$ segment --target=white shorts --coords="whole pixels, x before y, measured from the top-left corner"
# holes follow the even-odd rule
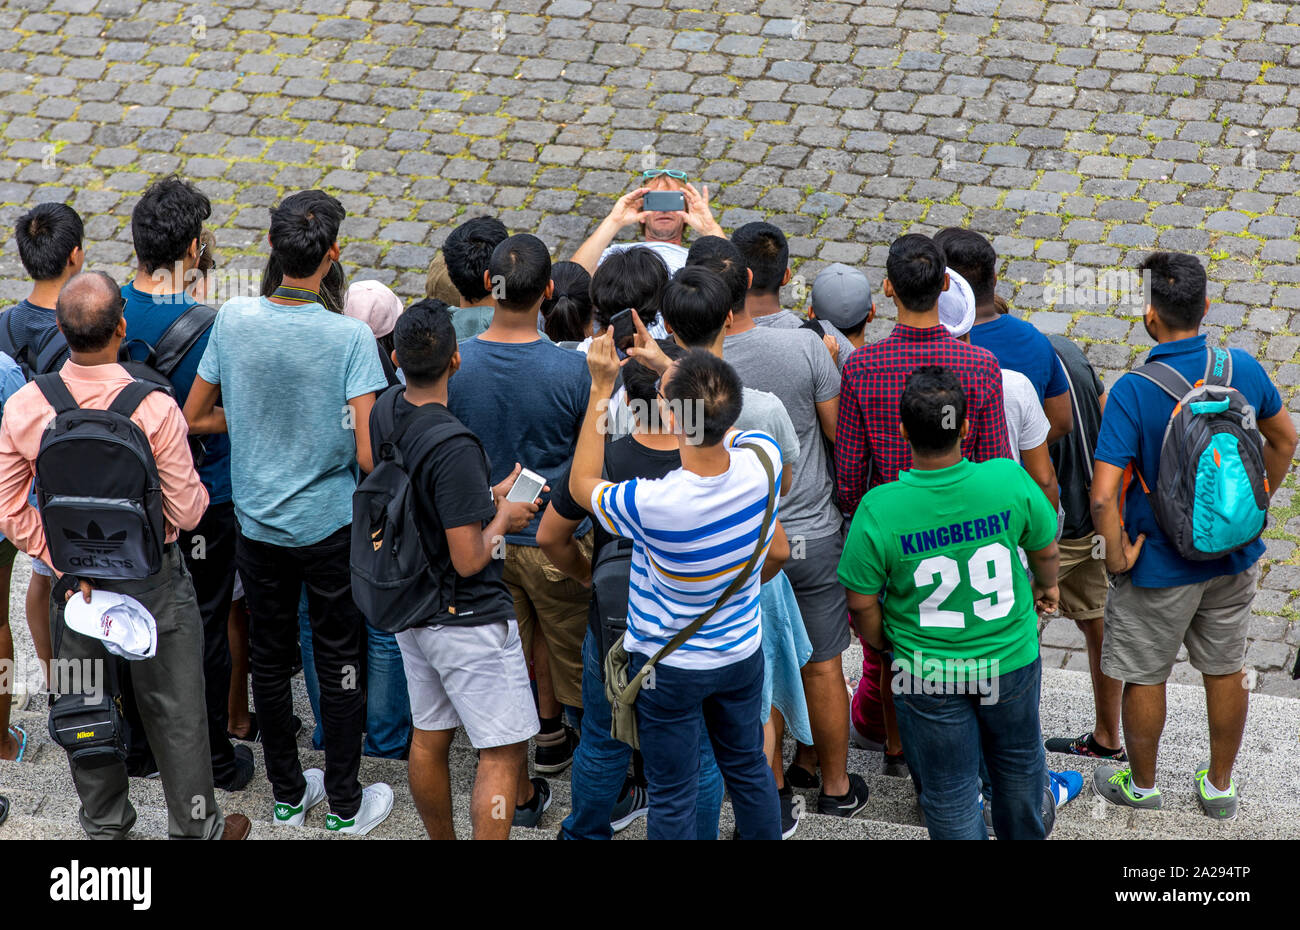
[[[539,723],[516,621],[512,619],[476,626],[435,626],[415,628],[395,634],[402,654],[414,727],[427,731],[450,730],[462,725],[470,742],[477,749],[505,746],[525,741],[540,731]]]

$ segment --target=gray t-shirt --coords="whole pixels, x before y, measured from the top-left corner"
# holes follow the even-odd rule
[[[727,336],[724,343],[724,359],[736,369],[746,387],[774,394],[781,400],[796,431],[801,452],[794,466],[790,493],[781,502],[780,519],[788,535],[817,539],[839,533],[842,519],[833,501],[833,487],[819,420],[815,405],[839,396],[840,377],[822,340],[810,330],[785,331],[779,328],[757,327],[744,332]]]
[[[789,310],[783,309],[775,313],[753,318],[756,325],[780,329],[801,329],[806,321],[802,319]],[[819,321],[825,332],[834,336],[839,347],[839,351],[835,361],[837,367],[841,372],[849,356],[856,349],[851,341],[836,327],[824,321]]]

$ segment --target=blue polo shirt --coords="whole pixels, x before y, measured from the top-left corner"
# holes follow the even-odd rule
[[[1068,391],[1068,381],[1062,366],[1048,338],[1032,325],[1009,314],[1005,314],[991,321],[973,326],[970,332],[970,343],[986,349],[997,358],[1001,367],[1014,370],[1024,375],[1033,384],[1040,403],[1046,398],[1056,397]]]
[[[1150,487],[1154,487],[1159,473],[1161,445],[1175,401],[1155,384],[1132,374],[1125,374],[1112,387],[1105,408],[1095,454],[1097,460],[1125,469],[1132,461]],[[1130,540],[1145,532],[1147,539],[1130,576],[1137,587],[1158,588],[1185,585],[1242,572],[1254,564],[1266,550],[1262,539],[1220,559],[1192,562],[1181,558],[1159,528],[1139,480],[1131,482],[1124,503],[1124,521]],[[1260,420],[1275,416],[1282,408],[1281,396],[1259,363],[1244,350],[1231,348],[1233,367],[1232,386],[1242,393]],[[1206,336],[1199,336],[1161,344],[1151,350],[1146,361],[1160,361],[1172,367],[1193,384],[1204,375],[1206,363]]]
[[[151,346],[155,345],[169,325],[189,306],[198,302],[185,293],[155,296],[141,291],[130,282],[122,287],[122,295],[125,301],[124,314],[127,324],[126,342],[133,360],[144,361],[149,351],[137,339]],[[206,452],[203,464],[197,470],[201,481],[208,491],[211,504],[227,503],[232,499],[230,468],[230,443],[227,434],[213,434],[202,437]],[[171,378],[177,404],[183,408],[196,376],[199,363],[207,346],[211,330],[201,336],[181,359]]]

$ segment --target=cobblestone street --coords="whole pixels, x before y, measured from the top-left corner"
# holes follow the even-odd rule
[[[148,182],[173,170],[194,179],[212,199],[221,273],[260,270],[268,206],[292,190],[319,186],[339,195],[350,214],[343,227],[343,262],[351,279],[377,277],[407,300],[422,295],[427,264],[458,217],[493,212],[513,231],[534,231],[566,259],[645,166],[681,168],[708,185],[722,227],[768,218],[789,235],[796,275],[786,305],[802,309],[811,277],[828,261],[861,265],[877,291],[876,337],[888,331],[892,310],[878,293],[888,243],[898,235],[963,224],[990,236],[1001,258],[999,293],[1040,330],[1074,337],[1110,384],[1151,345],[1130,300],[1101,288],[1155,247],[1195,252],[1210,270],[1210,337],[1258,354],[1295,412],[1300,356],[1300,5],[1232,0],[857,0],[848,4],[783,0],[623,0],[467,0],[445,3],[247,0],[220,5],[114,0],[6,0],[0,10],[0,225],[0,297],[7,305],[28,292],[11,236],[14,219],[35,200],[69,201],[86,219],[88,264],[124,279],[132,262],[129,211]],[[1300,513],[1293,476],[1277,494],[1247,660],[1262,692],[1300,696],[1288,673],[1300,640]],[[1055,620],[1043,636],[1047,665],[1087,670],[1082,638],[1069,621]],[[1198,676],[1184,661],[1173,680],[1192,683]]]

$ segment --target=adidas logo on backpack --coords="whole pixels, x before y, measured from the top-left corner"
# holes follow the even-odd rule
[[[1258,429],[1255,410],[1232,384],[1232,358],[1230,352],[1218,347],[1208,349],[1205,376],[1193,386],[1169,365],[1153,361],[1132,372],[1157,385],[1176,402],[1162,441],[1159,474],[1154,492],[1139,474],[1159,526],[1181,557],[1194,561],[1215,559],[1241,549],[1258,539],[1265,526],[1270,493],[1263,455],[1263,439]]]

